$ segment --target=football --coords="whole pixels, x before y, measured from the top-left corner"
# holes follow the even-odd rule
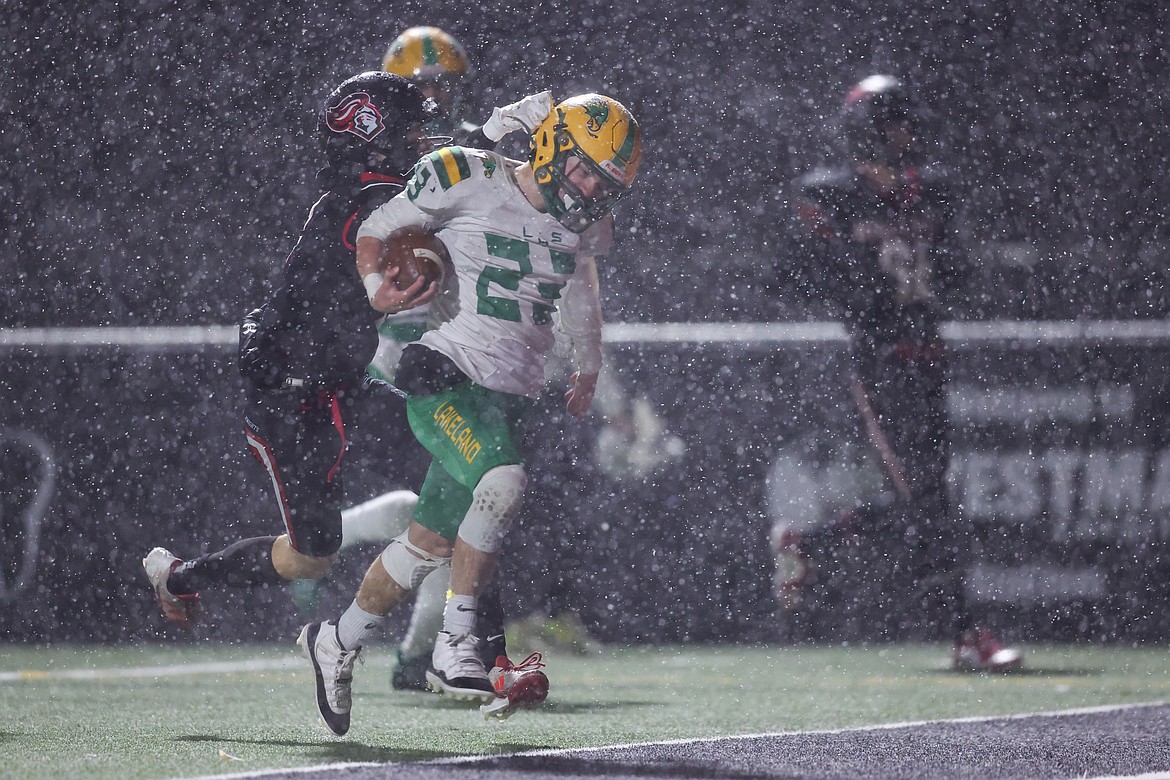
[[[387,270],[394,267],[399,269],[398,274],[393,281],[395,287],[401,290],[407,289],[420,276],[426,277],[427,283],[442,282],[446,264],[450,262],[450,257],[447,249],[441,240],[434,235],[416,227],[405,227],[392,232],[384,241],[383,259]]]

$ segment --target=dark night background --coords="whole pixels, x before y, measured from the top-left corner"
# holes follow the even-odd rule
[[[0,155],[0,327],[233,325],[271,286],[316,194],[315,110],[333,86],[355,72],[378,68],[388,43],[406,26],[434,23],[462,40],[477,70],[468,97],[470,119],[484,121],[493,107],[548,87],[559,97],[592,90],[612,95],[633,110],[646,135],[637,193],[621,206],[616,250],[601,275],[607,323],[777,322],[825,319],[827,309],[800,296],[795,280],[803,256],[791,217],[789,183],[833,150],[832,124],[845,89],[867,74],[886,71],[909,82],[921,106],[931,157],[949,165],[966,197],[963,232],[975,273],[948,305],[952,320],[1165,318],[1167,309],[1169,183],[1167,8],[1155,3],[1093,2],[837,3],[745,1],[710,8],[665,2],[497,4],[292,0],[257,3],[128,1],[1,3]],[[229,350],[211,345],[171,355],[118,350],[7,351],[0,386],[7,401],[0,424],[36,431],[59,458],[58,492],[41,541],[40,597],[0,606],[0,637],[113,639],[172,632],[153,611],[138,562],[148,545],[170,542],[180,554],[218,548],[236,536],[273,532],[273,512],[238,432],[238,382]],[[817,351],[719,356],[626,347],[614,352],[625,377],[659,406],[690,449],[679,472],[620,489],[604,483],[567,499],[591,502],[598,522],[574,532],[581,550],[605,551],[610,568],[593,567],[589,625],[610,639],[772,639],[767,520],[758,509],[760,484],[774,445],[844,406],[831,392],[810,399],[808,387],[832,387],[841,363]],[[1102,622],[1080,609],[1062,607],[1060,631],[1042,610],[1031,636],[1096,636],[1141,623],[1132,636],[1165,637],[1168,627],[1144,614]],[[223,637],[287,637],[296,618],[282,600],[279,619],[253,604]],[[1117,351],[1083,358],[1094,382],[1130,382],[1137,355]],[[19,481],[0,495],[0,531],[11,541],[28,485]],[[14,474],[35,471],[11,442],[3,458]],[[336,580],[354,583],[365,565],[353,555]],[[1165,349],[1139,358],[1155,378],[1165,364]],[[1142,375],[1132,383],[1164,394],[1165,382]],[[646,538],[667,540],[644,552]]]
[[[911,83],[927,115],[927,134],[969,195],[967,233],[980,272],[952,313],[958,319],[1147,317],[1165,315],[1167,168],[1167,9],[1151,2],[974,2],[962,4],[742,2],[703,9],[666,3],[540,3],[475,7],[453,2],[119,2],[4,4],[3,101],[2,325],[209,324],[234,322],[272,279],[316,190],[312,111],[333,85],[354,72],[378,67],[388,42],[408,24],[437,24],[463,41],[478,71],[467,103],[481,122],[492,106],[547,87],[560,97],[588,90],[611,94],[631,107],[646,132],[646,155],[635,198],[623,209],[620,247],[604,278],[609,321],[803,319],[820,313],[785,289],[786,267],[801,260],[790,234],[787,183],[821,158],[842,93],[858,79],[877,70],[894,73]]]

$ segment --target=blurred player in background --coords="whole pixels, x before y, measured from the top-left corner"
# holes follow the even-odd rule
[[[569,414],[584,415],[592,400],[601,363],[601,318],[596,263],[608,250],[614,231],[609,209],[631,188],[641,156],[640,131],[628,109],[601,95],[581,95],[558,104],[533,133],[531,160],[522,163],[488,152],[453,146],[430,154],[417,165],[404,193],[371,215],[359,231],[357,262],[360,274],[377,273],[384,240],[399,227],[414,226],[436,233],[450,251],[453,265],[435,305],[441,312],[436,326],[404,351],[395,383],[407,393],[411,430],[434,457],[409,531],[393,541],[371,565],[353,603],[337,620],[306,625],[298,640],[315,668],[318,710],[330,731],[344,735],[350,723],[352,669],[363,642],[379,628],[389,611],[434,570],[451,566],[451,590],[427,675],[431,688],[453,698],[481,702],[502,714],[547,694],[547,678],[536,669],[516,670],[507,663],[488,672],[479,653],[477,602],[492,578],[510,525],[520,508],[528,478],[518,444],[522,423],[544,384],[545,354],[553,347],[553,313],[561,312],[561,325],[573,341],[576,369],[565,397]],[[519,679],[542,682],[544,690],[525,690]],[[519,695],[497,697],[495,691],[508,686]]]
[[[436,101],[439,113],[427,129],[434,136],[447,136],[449,141],[482,149],[493,144],[500,139],[490,139],[482,134],[481,128],[467,121],[464,115],[466,107],[466,94],[475,71],[462,44],[450,34],[434,26],[416,26],[404,31],[392,41],[383,58],[382,69],[412,81],[429,97]]]
[[[415,85],[391,73],[367,72],[346,80],[329,95],[318,115],[317,130],[327,164],[318,176],[326,190],[312,207],[298,241],[284,264],[281,284],[261,308],[250,313],[241,325],[239,365],[247,389],[245,431],[250,449],[266,471],[284,526],[284,534],[240,540],[223,550],[184,562],[160,546],[150,551],[142,563],[166,617],[186,627],[197,616],[201,591],[220,586],[249,587],[324,576],[335,562],[342,542],[343,468],[347,400],[362,389],[365,367],[375,352],[377,311],[371,309],[362,281],[353,272],[352,257],[357,227],[366,216],[401,191],[415,161],[434,147],[423,128],[434,117],[435,105]],[[378,293],[381,311],[398,311],[427,302],[436,290],[419,279],[403,292],[388,284]],[[424,458],[421,450],[403,456]]]
[[[781,554],[795,565],[786,587],[798,587],[808,565],[824,564],[832,547],[843,545],[856,534],[863,538],[888,537],[909,553],[908,572],[916,590],[914,608],[923,614],[926,602],[941,602],[955,639],[954,666],[961,669],[1004,670],[1020,665],[1020,652],[1003,646],[989,629],[975,627],[965,597],[963,574],[971,540],[949,502],[946,477],[950,457],[944,344],[939,332],[942,298],[954,286],[963,266],[956,242],[957,199],[941,169],[919,164],[920,118],[903,83],[887,75],[874,75],[858,83],[848,94],[840,118],[846,158],[836,167],[816,169],[798,180],[800,216],[814,239],[808,270],[810,291],[835,305],[850,335],[854,373],[851,390],[863,431],[885,476],[889,493],[846,513],[840,522],[802,535],[789,534],[780,540]]]

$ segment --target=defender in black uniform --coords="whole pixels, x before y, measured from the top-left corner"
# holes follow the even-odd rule
[[[324,576],[335,560],[341,543],[341,510],[344,499],[342,462],[346,443],[345,398],[358,391],[377,344],[376,321],[382,315],[374,309],[353,265],[357,228],[371,211],[400,192],[415,161],[433,148],[422,127],[434,115],[434,104],[405,79],[383,72],[367,72],[346,80],[328,96],[317,123],[328,165],[319,175],[327,190],[312,208],[299,240],[284,264],[283,283],[264,306],[248,314],[241,325],[239,363],[247,388],[246,434],[249,446],[266,471],[284,524],[285,534],[241,540],[223,550],[185,562],[161,547],[153,549],[142,562],[166,617],[187,626],[198,609],[200,590],[217,585],[244,587]],[[424,303],[435,294],[435,284],[424,290],[422,278],[403,292],[383,284],[381,297],[399,311]]]
[[[850,389],[863,430],[883,469],[892,499],[876,500],[848,512],[839,524],[786,543],[815,558],[854,534],[892,537],[909,556],[905,565],[918,601],[942,601],[956,640],[954,663],[959,668],[1004,669],[1020,664],[1019,652],[1003,647],[988,630],[975,628],[966,602],[962,577],[967,545],[949,501],[946,477],[950,457],[944,344],[940,335],[941,301],[956,283],[964,265],[955,238],[956,198],[942,169],[918,165],[915,155],[917,114],[902,83],[891,77],[877,74],[860,82],[848,93],[840,120],[848,161],[838,167],[816,170],[798,179],[800,216],[815,238],[808,269],[810,287],[838,309],[851,340],[854,374]]]

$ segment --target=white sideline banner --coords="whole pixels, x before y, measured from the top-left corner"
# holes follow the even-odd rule
[[[751,638],[761,603],[772,603],[773,556],[767,542],[770,530],[825,523],[883,488],[857,432],[849,390],[847,342],[839,322],[791,323],[631,323],[606,325],[608,378],[617,386],[584,424],[549,425],[547,435],[587,467],[588,485],[571,474],[554,477],[587,510],[577,530],[595,543],[581,550],[584,588],[606,641],[631,641],[649,632],[665,641]],[[973,600],[1029,617],[1033,637],[1076,638],[1109,629],[1119,638],[1170,639],[1170,484],[1170,321],[946,322],[952,452],[949,476],[958,533],[979,557],[966,582]],[[16,522],[0,523],[0,566],[12,576],[33,553],[73,568],[93,567],[93,596],[120,614],[139,615],[125,582],[122,553],[144,539],[217,538],[224,516],[254,518],[261,525],[272,513],[240,434],[243,383],[235,367],[236,326],[0,329],[0,389],[9,402],[0,413],[0,428],[44,442],[56,465],[36,550]],[[0,447],[0,512],[20,519],[43,473],[33,450],[10,443]],[[120,627],[55,620],[77,608],[70,593],[19,616],[46,636],[104,636],[141,629],[134,620]],[[378,465],[349,474],[380,486],[396,464],[379,449],[362,450],[359,421],[352,456]],[[823,616],[836,639],[873,624],[835,609]],[[256,626],[244,619],[222,626],[227,639],[253,637]],[[48,594],[43,566],[35,576],[8,580]],[[679,567],[695,573],[681,583]]]
[[[1059,346],[1087,343],[1118,344],[1151,344],[1170,340],[1170,322],[1159,320],[1027,321],[949,322],[942,325],[943,338],[957,346],[1015,342],[1020,346]],[[846,343],[845,329],[836,321],[786,323],[612,323],[604,326],[604,340],[610,344],[691,344],[715,346],[752,345],[842,345]],[[211,346],[232,347],[237,344],[237,327],[233,325],[173,326],[70,328],[0,328],[0,347],[49,348],[127,347],[167,349]]]

